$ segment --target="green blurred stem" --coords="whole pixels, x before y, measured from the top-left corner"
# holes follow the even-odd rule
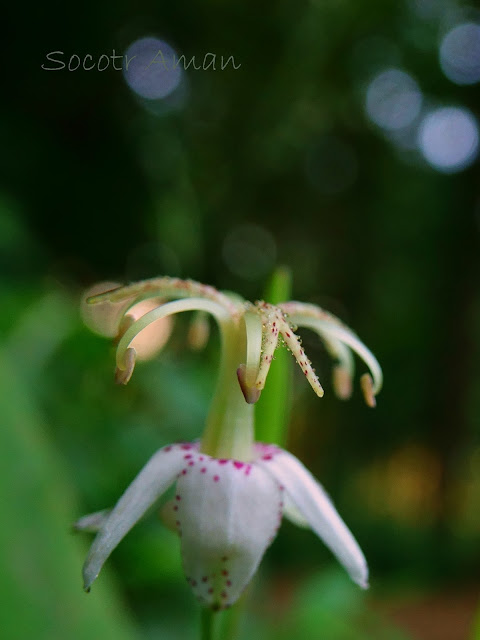
[[[265,387],[255,408],[256,418],[256,440],[263,442],[285,446],[290,406],[290,363],[291,357],[288,351],[279,342],[279,346],[275,353],[275,357],[270,369]],[[273,274],[265,292],[264,298],[268,303],[276,304],[289,300],[291,296],[291,271],[285,267],[278,267]]]
[[[242,617],[248,597],[249,587],[247,589],[233,606],[226,610],[221,612],[220,621],[220,640],[238,640],[240,631],[240,625]]]
[[[214,640],[214,613],[211,609],[204,607],[201,611],[201,640]]]

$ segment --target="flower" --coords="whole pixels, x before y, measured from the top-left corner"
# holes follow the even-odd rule
[[[92,546],[84,567],[85,588],[89,589],[107,558],[120,541],[146,511],[176,481],[175,499],[167,505],[181,539],[181,549],[185,574],[194,593],[201,602],[215,609],[227,607],[236,601],[255,572],[265,551],[274,538],[284,514],[298,524],[310,526],[332,551],[346,568],[353,580],[363,587],[367,587],[368,569],[362,552],[326,494],[307,469],[290,453],[272,445],[255,444],[253,462],[214,458],[200,452],[198,443],[167,445],[154,455],[125,492],[111,512],[102,518],[99,532]],[[90,516],[79,528],[91,523]]]
[[[206,605],[216,610],[233,604],[254,574],[265,551],[274,538],[284,515],[300,526],[310,526],[342,563],[353,580],[367,588],[368,568],[362,552],[322,487],[296,457],[274,445],[255,443],[253,406],[263,389],[279,338],[288,346],[316,394],[322,397],[323,389],[294,331],[294,326],[303,326],[314,330],[323,340],[327,349],[336,360],[333,381],[336,392],[342,399],[350,396],[353,371],[352,348],[368,363],[371,374],[362,375],[361,384],[367,404],[373,406],[382,382],[381,370],[374,356],[340,320],[314,305],[290,301],[276,306],[261,301],[252,304],[232,294],[225,294],[199,283],[171,278],[158,278],[103,293],[88,299],[105,321],[105,308],[115,309],[117,336],[117,382],[128,383],[135,365],[136,351],[132,345],[141,331],[181,311],[197,311],[190,337],[196,346],[209,335],[204,314],[211,313],[218,322],[223,342],[219,379],[204,434],[199,442],[172,444],[156,452],[125,492],[111,512],[100,512],[81,519],[75,527],[98,531],[84,566],[84,586],[88,591],[109,555],[125,535],[170,486],[176,483],[176,498],[166,506],[166,519],[171,518],[180,537],[185,574],[195,594]],[[145,300],[158,300],[157,306],[138,317],[129,317],[129,310]]]

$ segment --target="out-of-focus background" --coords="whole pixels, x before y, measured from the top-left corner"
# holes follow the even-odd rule
[[[152,514],[121,543],[88,597],[82,592],[80,570],[90,536],[72,536],[68,527],[79,515],[110,506],[154,451],[167,442],[200,436],[216,374],[217,341],[198,354],[186,346],[187,318],[177,321],[170,342],[158,359],[139,366],[128,388],[113,384],[114,347],[83,327],[78,310],[81,291],[99,280],[123,282],[165,274],[191,278],[258,300],[277,264],[291,267],[294,298],[321,304],[349,323],[379,358],[386,380],[375,412],[364,406],[358,386],[348,404],[335,399],[330,382],[331,364],[312,333],[302,332],[304,344],[327,391],[320,401],[295,374],[289,446],[322,481],[367,555],[371,572],[371,590],[360,593],[314,535],[285,522],[248,595],[239,638],[459,640],[474,637],[480,563],[480,413],[479,170],[480,12],[474,6],[451,0],[277,2],[265,6],[250,2],[125,2],[54,6],[14,4],[4,14],[7,48],[2,60],[0,211],[1,428],[0,433],[0,617],[4,639],[196,638],[199,610],[182,576],[177,539]]]

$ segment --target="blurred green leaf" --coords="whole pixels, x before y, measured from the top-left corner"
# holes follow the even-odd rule
[[[30,397],[29,389],[18,375],[14,364],[0,353],[0,384],[2,391],[0,406],[3,424],[0,430],[0,509],[2,526],[0,530],[0,564],[2,568],[2,578],[0,582],[1,626],[3,637],[13,640],[32,638],[39,640],[89,640],[93,638],[129,640],[136,636],[127,612],[108,577],[103,575],[89,596],[82,592],[81,569],[87,545],[69,531],[70,524],[79,516],[70,478],[49,440],[37,408]]]
[[[366,602],[367,594],[361,590],[340,570],[336,568],[315,575],[301,584],[296,594],[287,618],[282,626],[281,634],[276,636],[286,640],[290,637],[298,637],[304,640],[316,640],[321,637],[330,640],[388,640],[408,640],[409,636],[396,628],[369,609]]]

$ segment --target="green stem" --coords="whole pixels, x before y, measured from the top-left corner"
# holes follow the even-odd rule
[[[244,322],[242,318],[238,323],[231,321],[219,323],[221,332],[221,358],[218,382],[207,421],[206,428],[201,443],[201,451],[214,457],[221,458],[232,458],[247,462],[251,461],[254,441],[254,407],[246,402],[241,390],[237,377],[237,368],[245,362],[246,352],[246,335]]]
[[[246,590],[232,607],[222,612],[219,619],[220,637],[221,640],[238,640],[240,632],[240,624],[245,612],[248,596],[250,589]]]
[[[202,606],[201,615],[201,640],[213,640],[214,636],[214,612],[210,609]]]

